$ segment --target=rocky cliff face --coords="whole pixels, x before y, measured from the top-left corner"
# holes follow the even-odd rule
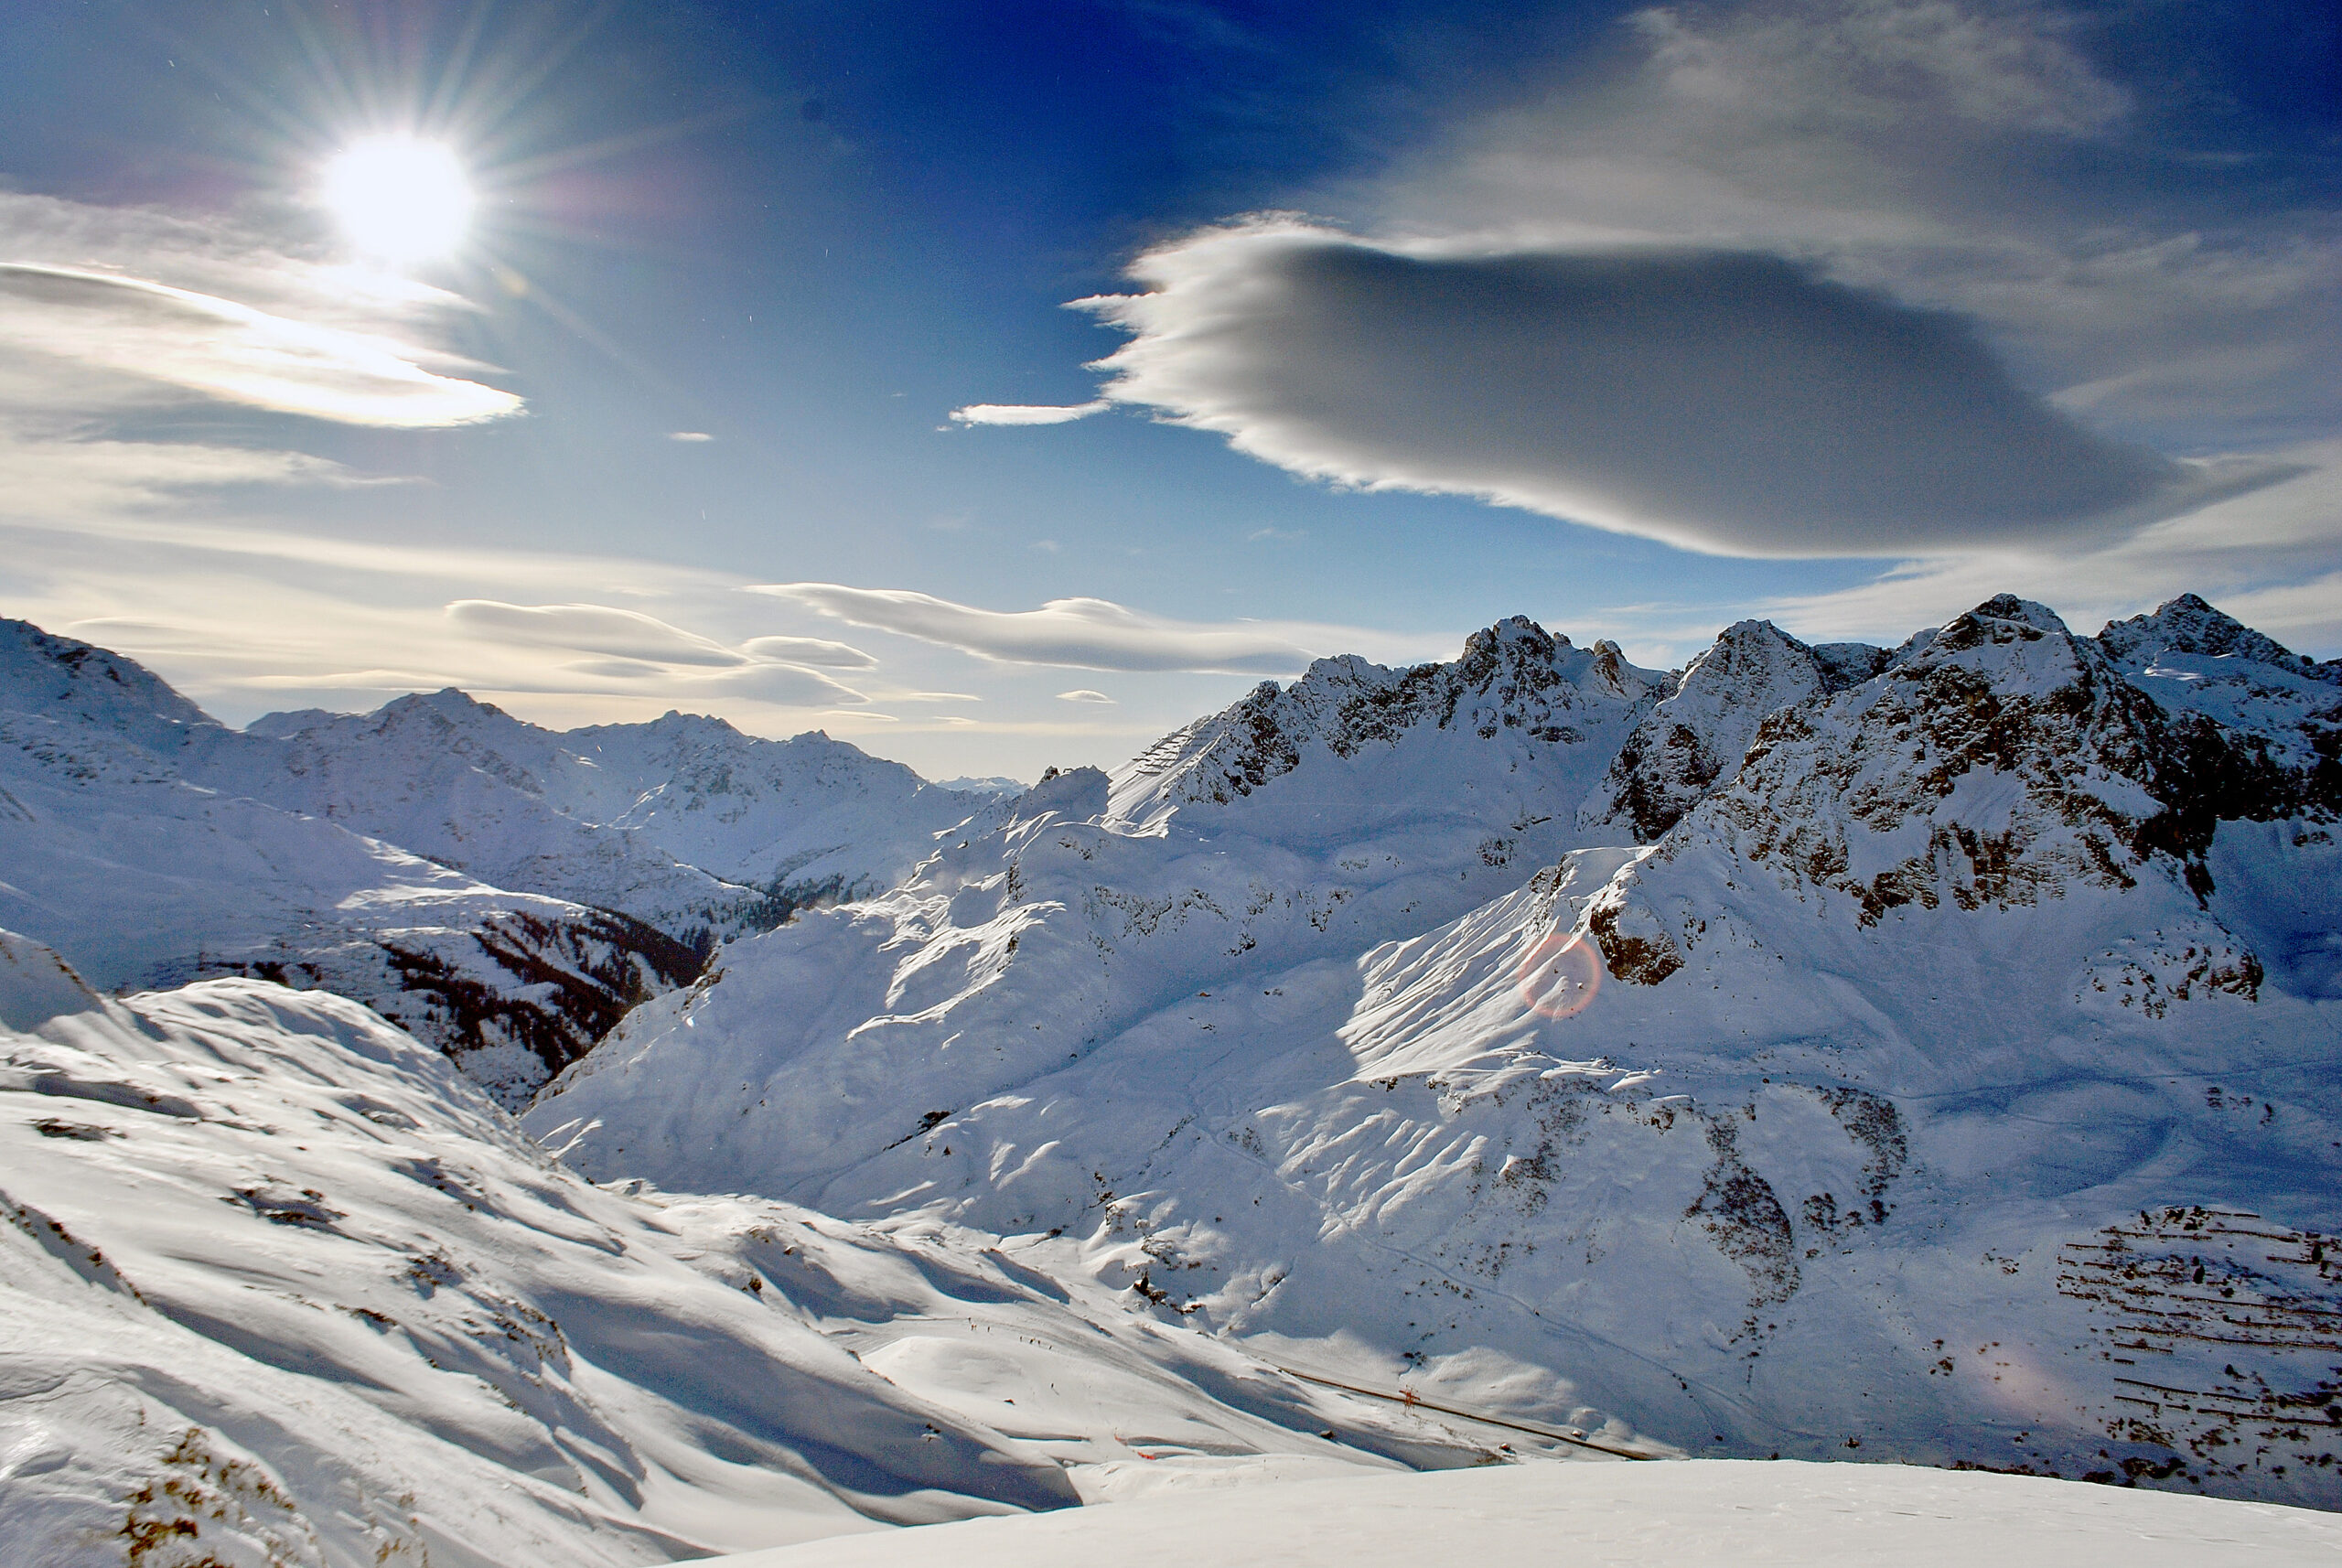
[[[1770,714],[1851,682],[1838,677],[1867,661],[1839,659],[1826,668],[1812,650],[1767,622],[1746,619],[1729,628],[1683,671],[1673,690],[1628,736],[1595,795],[1581,811],[1587,826],[1620,829],[1638,843],[1656,842],[1697,801],[1735,770],[1759,724]]]

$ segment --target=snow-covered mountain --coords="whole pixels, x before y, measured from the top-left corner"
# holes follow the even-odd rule
[[[617,909],[680,934],[700,925],[723,934],[768,922],[795,903],[884,890],[932,849],[932,834],[962,820],[973,806],[967,796],[924,784],[912,770],[815,732],[776,742],[743,735],[720,719],[670,714],[653,722],[549,732],[454,691],[401,698],[367,715],[271,715],[252,726],[268,744],[213,745],[185,765],[193,781],[338,822],[461,869],[494,885]]]
[[[859,1227],[771,1201],[596,1188],[549,1159],[442,1057],[343,998],[240,978],[102,1000],[45,948],[0,931],[0,1556],[16,1564],[471,1565],[642,1563],[897,1524],[1054,1507],[1140,1491],[1165,1479],[1278,1479],[1456,1466],[1574,1447],[1302,1381],[1233,1347],[1133,1312],[1128,1294],[1053,1279],[979,1239],[923,1220]]]
[[[932,835],[980,803],[821,735],[761,742],[714,720],[681,717],[554,735],[453,692],[400,699],[370,716],[278,715],[243,734],[225,728],[131,660],[16,622],[0,623],[0,922],[56,946],[102,987],[169,984],[209,972],[242,972],[324,987],[371,1004],[455,1056],[514,1106],[608,1030],[633,1003],[693,979],[715,937],[778,922],[800,903],[885,887],[932,848]]]
[[[1078,769],[972,820],[899,888],[729,948],[717,975],[644,1006],[540,1098],[526,1124],[589,1175],[752,1190],[857,1218],[919,1213],[1007,1237],[1052,1273],[1125,1286],[1164,1316],[1330,1374],[1583,1428],[1610,1418],[1695,1453],[1892,1458],[2045,1470],[2342,1506],[2342,1259],[2331,1240],[2342,1219],[2342,852],[2334,843],[2342,683],[2193,600],[2083,639],[2042,607],[2003,597],[1893,650],[1803,646],[1760,624],[1736,627],[1678,681],[1507,621],[1450,664],[1401,672],[1336,660],[1174,735],[1113,777]]]

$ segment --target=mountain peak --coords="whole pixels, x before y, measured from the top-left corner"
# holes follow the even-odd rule
[[[2151,666],[2159,653],[2173,652],[2212,658],[2235,658],[2274,666],[2322,679],[2342,682],[2342,665],[2320,663],[2294,652],[2221,611],[2196,594],[2186,593],[2165,603],[2153,613],[2109,623],[2097,639],[2118,667],[2135,673]]]
[[[2069,630],[2061,618],[2045,605],[2004,593],[1993,596],[1947,625],[1945,630],[1964,621],[1997,621],[2028,628],[2046,634],[2069,635]]]
[[[0,618],[0,709],[47,714],[73,714],[149,748],[176,749],[191,729],[221,729],[218,721],[132,659],[81,641],[49,633],[29,622]]]
[[[295,710],[274,711],[252,721],[243,726],[243,733],[267,738],[283,739],[326,724],[359,716],[355,714],[314,707]]]
[[[1556,650],[1572,646],[1566,635],[1549,632],[1535,621],[1524,616],[1516,615],[1503,618],[1485,628],[1473,633],[1466,639],[1463,657],[1467,660],[1482,650],[1516,644],[1531,656],[1550,659]]]
[[[1766,716],[1833,687],[1808,647],[1765,620],[1751,618],[1734,623],[1686,667],[1674,688],[1630,733],[1599,787],[1580,813],[1588,828],[1607,822],[1628,827],[1637,842],[1650,843],[1666,833],[1713,786],[1734,771]]]

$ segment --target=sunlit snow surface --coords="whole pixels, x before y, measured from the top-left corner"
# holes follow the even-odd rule
[[[2299,1509],[2120,1490],[2040,1479],[1870,1466],[1701,1461],[1651,1466],[1545,1466],[1320,1482],[1205,1495],[1185,1494],[1048,1517],[973,1521],[721,1558],[706,1568],[1082,1568],[1127,1560],[1313,1568],[1414,1568],[1461,1562],[1477,1568],[1629,1565],[1633,1568],[1867,1568],[1890,1563],[1922,1568],[2197,1568],[2209,1564],[2321,1568],[2342,1557],[2342,1518]]]
[[[1486,1461],[1507,1438],[1519,1453],[1553,1446],[1310,1386],[1188,1329],[1157,1323],[1104,1289],[1064,1286],[976,1239],[918,1222],[881,1232],[769,1201],[600,1190],[552,1163],[443,1058],[338,997],[234,979],[111,1002],[95,997],[47,949],[0,932],[0,1542],[5,1564],[435,1564],[440,1568],[645,1563],[846,1531],[1117,1496],[1173,1473],[1275,1478]]]

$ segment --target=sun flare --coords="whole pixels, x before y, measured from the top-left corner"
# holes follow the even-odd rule
[[[391,263],[411,263],[446,254],[462,242],[475,201],[460,161],[446,145],[403,136],[383,136],[359,142],[345,149],[327,166],[322,189],[323,199],[353,242],[367,254]]]

